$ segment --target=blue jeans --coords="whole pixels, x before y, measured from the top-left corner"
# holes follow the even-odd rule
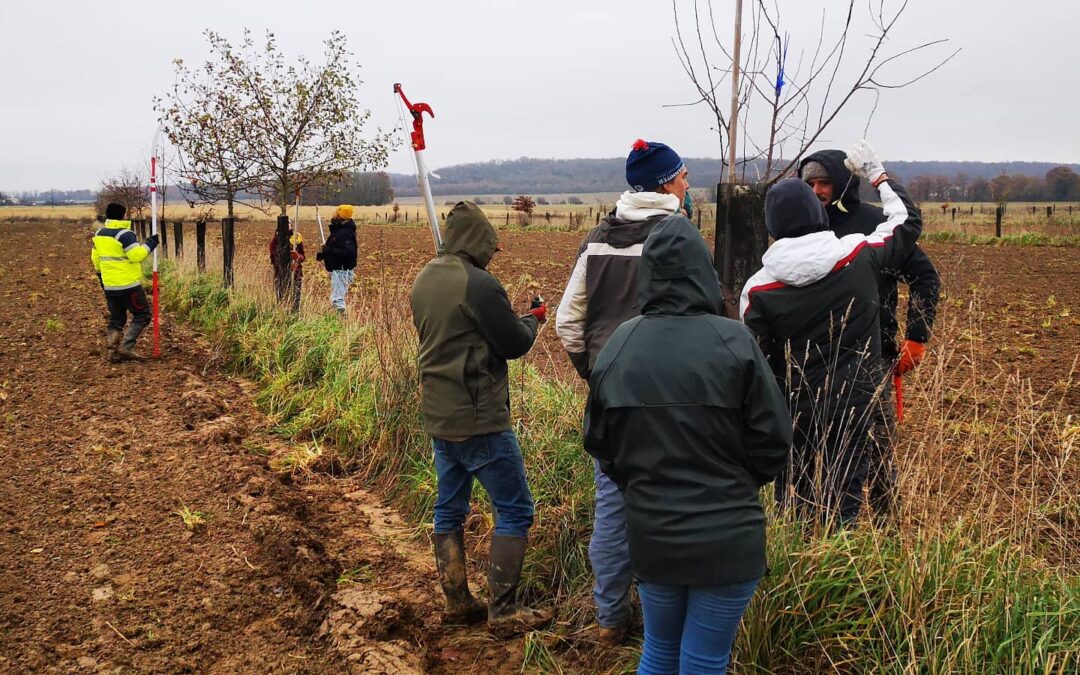
[[[624,499],[616,484],[599,468],[599,464],[594,459],[595,504],[594,527],[589,546],[589,556],[595,580],[593,592],[599,626],[610,628],[619,627],[631,619],[629,592],[634,579],[630,561]]]
[[[638,588],[643,610],[645,639],[638,670],[639,675],[694,673],[725,673],[738,626],[760,579],[750,581],[727,585],[704,587],[659,585],[640,582]]]
[[[354,270],[333,270],[330,274],[330,302],[337,310],[345,310],[345,298],[349,287],[352,283],[354,278]]]
[[[444,534],[462,528],[469,511],[474,476],[488,493],[495,509],[496,523],[495,534],[517,537],[526,537],[533,522],[534,506],[526,478],[524,463],[516,437],[512,429],[500,432],[474,436],[458,443],[433,437],[434,459],[437,476],[437,497],[434,509],[435,533]]]

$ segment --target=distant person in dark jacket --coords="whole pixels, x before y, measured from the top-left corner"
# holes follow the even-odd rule
[[[740,310],[745,323],[757,336],[776,376],[785,386],[795,422],[794,450],[789,467],[777,484],[777,498],[782,504],[795,506],[800,513],[843,525],[853,523],[860,511],[868,468],[873,424],[877,417],[884,371],[881,353],[879,290],[881,278],[909,257],[922,228],[921,216],[903,188],[886,174],[878,157],[864,141],[847,154],[855,173],[879,190],[886,220],[870,235],[853,234],[841,237],[830,229],[825,207],[807,184],[795,178],[780,181],[766,194],[766,228],[776,241],[763,256],[763,267],[743,287]]]
[[[782,393],[752,334],[736,321],[720,317],[723,295],[706,246],[698,230],[683,216],[670,216],[655,226],[645,243],[637,278],[641,315],[621,325],[602,349],[593,368],[585,425],[585,446],[623,493],[631,560],[644,610],[645,639],[638,673],[724,673],[738,624],[766,567],[765,520],[759,498],[759,488],[772,481],[787,460],[792,438],[792,423]]]
[[[556,313],[555,330],[579,376],[587,379],[603,347],[619,325],[640,313],[637,272],[643,245],[653,228],[685,206],[689,186],[688,173],[680,156],[666,144],[638,139],[626,159],[626,179],[630,188],[620,196],[613,211],[585,236]],[[599,643],[606,647],[614,647],[625,640],[632,617],[630,591],[633,581],[626,531],[623,497],[613,482],[594,464],[595,500],[594,525],[589,547],[589,555],[595,580],[593,593],[597,611]]]
[[[352,205],[339,205],[329,224],[330,234],[315,258],[322,261],[326,269],[330,274],[330,302],[337,312],[344,315],[346,307],[345,300],[348,290],[354,279],[354,271],[357,261],[356,225],[352,219],[353,209]]]
[[[471,622],[482,619],[485,606],[473,597],[467,585],[463,526],[469,511],[474,477],[482,484],[495,507],[496,521],[490,551],[488,625],[493,633],[502,636],[547,625],[553,612],[518,605],[516,596],[534,512],[521,452],[510,419],[507,360],[523,357],[533,345],[539,323],[546,319],[546,305],[540,304],[523,316],[515,315],[502,284],[485,269],[498,248],[498,235],[480,209],[471,202],[457,202],[446,219],[446,238],[438,255],[421,270],[412,287],[411,307],[420,342],[418,358],[422,388],[421,405],[425,428],[432,438],[438,492],[434,507],[434,543],[440,583],[446,597],[446,621]]]
[[[915,368],[924,357],[934,320],[940,291],[940,278],[934,264],[917,244],[908,256],[895,267],[885,268],[879,288],[879,306],[881,330],[881,352],[885,374],[879,411],[874,427],[875,442],[871,447],[868,483],[871,505],[879,518],[887,518],[893,510],[896,476],[892,447],[892,439],[895,426],[895,408],[890,401],[892,394],[892,372],[903,375]],[[839,238],[853,234],[870,235],[886,218],[881,208],[861,201],[859,196],[861,181],[843,164],[848,155],[841,150],[823,150],[810,155],[800,163],[800,175],[826,207],[830,228]],[[897,344],[898,281],[905,283],[909,290],[905,339]]]

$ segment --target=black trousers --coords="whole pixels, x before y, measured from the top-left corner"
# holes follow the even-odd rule
[[[131,326],[124,342],[128,347],[133,346],[138,336],[150,322],[152,317],[151,308],[143,288],[141,286],[123,291],[106,292],[106,297],[109,313],[108,330],[122,331],[127,321],[127,313],[132,315]]]
[[[894,457],[893,444],[897,422],[893,388],[893,381],[890,369],[882,388],[881,400],[875,418],[872,435],[872,442],[868,447],[869,455],[868,480],[869,503],[878,521],[886,521],[893,516],[896,505],[897,470]]]
[[[840,417],[823,419],[813,415],[800,415],[795,423],[792,456],[775,482],[776,498],[783,508],[795,508],[797,515],[806,520],[815,519],[843,527],[854,524],[862,506],[864,486],[868,478],[874,442],[872,431],[876,416],[873,410],[862,410]]]

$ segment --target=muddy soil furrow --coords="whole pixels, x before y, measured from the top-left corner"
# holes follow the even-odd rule
[[[66,225],[5,225],[15,255],[3,262],[6,312],[0,318],[0,456],[4,459],[0,482],[0,672],[415,672],[453,667],[457,671],[513,671],[521,661],[520,644],[476,640],[474,631],[441,626],[431,558],[421,540],[393,513],[347,478],[279,475],[268,468],[267,456],[284,444],[265,430],[266,423],[250,401],[250,385],[208,368],[209,346],[197,335],[164,319],[162,359],[140,364],[108,365],[103,358],[104,302],[89,269],[87,228]],[[180,515],[198,512],[206,522],[188,528]]]

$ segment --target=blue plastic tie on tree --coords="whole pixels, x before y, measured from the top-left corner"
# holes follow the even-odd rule
[[[786,58],[788,51],[788,46],[789,36],[785,36],[785,41],[780,61],[780,65],[776,81],[775,90],[777,100],[781,95],[782,89],[785,83],[784,76],[785,70]]]

